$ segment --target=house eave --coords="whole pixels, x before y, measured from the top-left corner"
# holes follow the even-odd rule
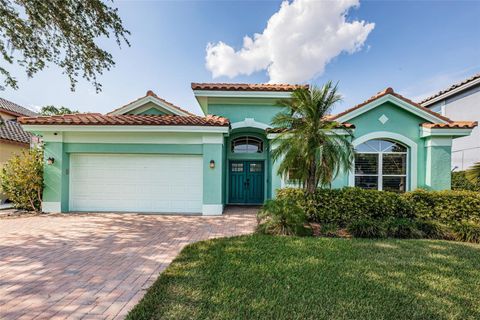
[[[461,92],[465,90],[480,84],[480,78],[465,84],[457,88],[453,89],[438,96],[429,100],[422,102],[421,105],[425,107],[428,107],[436,103]]]
[[[44,132],[187,132],[210,133],[229,133],[229,126],[160,126],[150,125],[146,126],[124,125],[50,125],[21,125],[25,131],[37,133]]]
[[[461,137],[470,135],[473,129],[468,128],[468,129],[464,128],[460,129],[446,129],[428,128],[420,127],[420,137],[425,138],[425,137],[438,136],[449,136],[453,138]]]

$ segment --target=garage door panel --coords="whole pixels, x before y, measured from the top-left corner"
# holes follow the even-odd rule
[[[70,211],[81,211],[170,212],[180,213],[201,212],[203,193],[202,187],[203,183],[203,161],[201,156],[178,155],[130,155],[72,154],[70,168]]]

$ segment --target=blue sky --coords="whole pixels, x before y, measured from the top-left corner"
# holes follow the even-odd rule
[[[241,49],[244,36],[263,32],[271,16],[280,10],[281,1],[241,1],[178,1],[174,2],[146,1],[116,1],[116,5],[127,29],[131,31],[131,46],[118,49],[112,41],[102,41],[104,46],[113,53],[117,65],[101,77],[103,92],[97,95],[91,85],[81,80],[75,92],[70,92],[68,80],[55,65],[38,74],[32,79],[28,79],[16,68],[12,69],[19,80],[20,88],[16,91],[8,88],[0,93],[2,97],[28,107],[36,107],[49,104],[66,106],[77,110],[105,113],[143,95],[149,88],[163,98],[198,114],[201,112],[190,89],[190,82],[267,82],[271,79],[265,70],[260,70],[248,75],[239,75],[233,78],[222,76],[214,79],[211,72],[206,67],[206,48],[208,43],[217,44],[220,40],[236,50]],[[480,1],[432,2],[361,1],[360,6],[349,10],[346,17],[347,23],[359,20],[375,24],[360,49],[351,54],[344,52],[334,56],[325,66],[324,70],[303,82],[321,84],[328,80],[338,81],[345,101],[334,111],[339,111],[361,102],[388,86],[413,99],[418,99],[474,74],[480,72],[480,38],[478,34],[478,18],[480,14]],[[329,5],[322,5],[328,11],[319,16],[328,14]],[[321,49],[322,43],[316,43]]]

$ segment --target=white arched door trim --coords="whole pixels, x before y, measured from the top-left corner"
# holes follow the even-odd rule
[[[409,148],[409,152],[410,156],[408,161],[410,162],[407,178],[410,182],[410,189],[408,190],[413,190],[417,188],[418,170],[418,145],[412,140],[404,136],[397,133],[390,132],[384,131],[379,131],[366,134],[356,139],[352,142],[353,146],[356,147],[361,144],[367,141],[374,139],[391,139],[400,142],[404,144]],[[354,174],[354,167],[351,168],[349,175],[349,186],[354,186],[355,181]]]

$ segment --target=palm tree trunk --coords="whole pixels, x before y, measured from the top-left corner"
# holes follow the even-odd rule
[[[312,194],[314,194],[316,189],[316,165],[315,161],[312,161],[310,165],[310,169],[308,171],[309,175],[307,181],[307,193]]]

